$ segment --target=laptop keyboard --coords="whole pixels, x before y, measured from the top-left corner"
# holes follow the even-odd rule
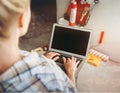
[[[63,57],[68,58],[68,56],[62,55],[60,55],[58,60],[55,61],[63,64]]]
[[[59,59],[55,61],[58,63],[63,64],[63,57],[67,58],[71,58],[71,56],[62,54],[60,54]],[[78,58],[77,57],[77,61],[81,61],[80,62],[77,67],[79,66],[82,61],[82,59]]]

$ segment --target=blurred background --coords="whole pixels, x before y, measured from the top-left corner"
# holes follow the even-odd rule
[[[32,9],[31,14],[32,12],[31,20],[29,28],[28,33],[20,39],[20,48],[22,49],[29,50],[34,49],[38,47],[42,47],[48,45],[49,43],[50,36],[51,32],[52,24],[56,22],[56,0],[32,0],[31,5],[31,11]]]

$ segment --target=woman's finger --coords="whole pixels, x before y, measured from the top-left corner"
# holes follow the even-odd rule
[[[59,56],[61,54],[53,52],[52,51],[51,56],[52,58],[56,56]]]
[[[46,57],[51,59],[55,57],[61,55],[59,53],[51,52],[45,54]]]
[[[55,56],[57,57],[55,57],[51,59],[55,61],[59,59],[59,56]]]
[[[77,65],[81,62],[79,61],[77,61],[76,65],[79,66]]]
[[[63,58],[63,62],[65,65],[66,61],[66,58],[64,56]]]
[[[67,58],[68,62],[72,61],[71,60],[71,58]]]
[[[75,61],[77,61],[77,58],[74,58]]]

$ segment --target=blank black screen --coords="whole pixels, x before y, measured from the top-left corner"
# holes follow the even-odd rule
[[[56,26],[54,30],[53,39],[51,46],[53,49],[61,50],[63,51],[72,53],[85,56],[87,51],[88,43],[90,35],[90,32],[80,30],[74,29],[63,27]]]

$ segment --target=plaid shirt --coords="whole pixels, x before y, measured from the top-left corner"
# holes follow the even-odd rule
[[[67,76],[55,62],[49,59],[42,55],[40,56],[35,52],[22,52],[22,55],[23,53],[25,57],[21,60],[15,64],[4,73],[0,76],[0,92],[10,92],[14,93],[29,92],[53,92],[72,93],[76,93],[76,89],[73,85],[69,78]]]

